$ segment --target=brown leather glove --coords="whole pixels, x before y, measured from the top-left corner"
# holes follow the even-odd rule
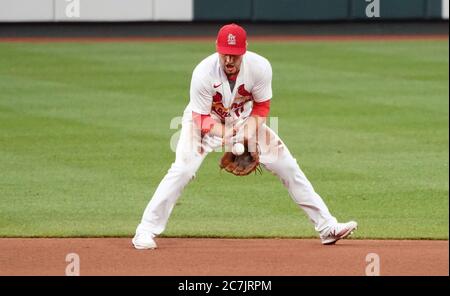
[[[245,151],[240,155],[235,155],[231,152],[225,152],[223,156],[220,161],[219,165],[221,169],[225,169],[228,172],[233,174],[237,176],[244,176],[249,174],[258,170],[260,173],[259,152],[249,152],[247,142],[244,143]]]

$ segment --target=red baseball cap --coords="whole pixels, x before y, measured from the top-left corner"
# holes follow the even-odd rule
[[[224,26],[219,30],[217,37],[216,44],[216,48],[217,52],[221,54],[236,55],[241,55],[245,54],[247,45],[246,35],[246,31],[240,26],[236,24],[232,23]]]

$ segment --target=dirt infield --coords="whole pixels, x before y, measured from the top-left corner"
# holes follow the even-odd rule
[[[80,275],[364,275],[367,266],[366,257],[369,253],[376,253],[380,260],[380,275],[449,275],[449,241],[375,240],[344,240],[333,246],[322,246],[318,239],[208,239],[162,238],[157,239],[159,250],[135,250],[131,245],[129,238],[29,238],[25,239],[11,238],[2,238],[0,242],[0,275],[64,275],[67,266],[66,257],[69,253],[79,254],[80,264]]]

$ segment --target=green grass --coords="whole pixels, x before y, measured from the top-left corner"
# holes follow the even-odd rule
[[[169,43],[44,43],[40,44],[0,43],[0,236],[131,236],[151,195],[174,159],[168,143],[175,130],[168,129],[171,119],[182,114],[188,98],[191,71],[200,60],[214,50],[214,44],[199,42]],[[448,239],[449,157],[448,41],[404,41],[400,42],[321,42],[251,43],[251,49],[271,59],[274,74],[272,116],[279,116],[279,133],[333,213],[339,220],[356,219],[360,225],[356,238],[409,238]],[[268,173],[243,179],[219,172],[218,161],[220,154],[214,152],[207,159],[175,208],[165,236],[282,237],[312,237],[316,235],[305,214],[297,208],[277,178]]]

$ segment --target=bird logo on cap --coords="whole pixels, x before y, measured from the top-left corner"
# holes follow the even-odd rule
[[[230,33],[229,35],[228,33],[228,45],[236,45],[236,36]]]

